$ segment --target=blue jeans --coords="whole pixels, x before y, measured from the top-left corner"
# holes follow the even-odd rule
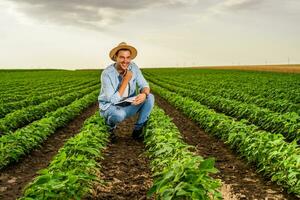
[[[144,102],[138,105],[131,105],[123,107],[120,106],[110,105],[108,109],[104,111],[100,110],[100,115],[106,119],[106,124],[111,128],[115,128],[117,124],[118,123],[129,117],[133,116],[137,113],[139,113],[139,116],[134,128],[135,130],[140,129],[148,119],[149,116],[154,105],[154,95],[150,93]]]

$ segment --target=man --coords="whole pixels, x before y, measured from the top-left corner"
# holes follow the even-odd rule
[[[104,117],[109,128],[110,136],[113,143],[117,140],[114,131],[117,124],[127,118],[139,113],[139,116],[132,133],[132,137],[137,140],[142,139],[142,132],[154,105],[154,97],[150,92],[150,88],[137,65],[130,61],[135,58],[137,54],[137,50],[133,46],[127,45],[124,41],[111,50],[109,54],[110,58],[115,62],[107,67],[101,74],[101,90],[98,98],[100,111],[100,115]],[[121,100],[135,96],[133,103],[118,104]],[[138,89],[138,94],[136,94],[136,89]]]

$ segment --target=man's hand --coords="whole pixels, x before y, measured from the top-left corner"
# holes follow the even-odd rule
[[[123,75],[123,79],[128,80],[126,81],[130,81],[130,80],[132,77],[132,72],[128,70],[126,70]]]
[[[121,84],[121,85],[118,91],[120,95],[121,96],[122,96],[125,90],[127,85],[128,85],[128,83],[132,77],[132,72],[128,70],[127,70],[122,74],[123,78]]]
[[[141,93],[138,95],[137,96],[133,102],[131,103],[134,105],[138,105],[142,103],[146,100],[146,94],[145,93]]]

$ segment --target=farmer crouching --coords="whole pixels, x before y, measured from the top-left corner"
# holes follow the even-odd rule
[[[116,142],[115,128],[117,124],[125,119],[139,113],[138,119],[134,126],[134,129],[132,133],[132,137],[137,140],[142,140],[143,127],[145,126],[154,104],[154,96],[150,93],[150,89],[149,85],[143,76],[141,71],[135,63],[130,61],[135,58],[137,54],[137,50],[133,46],[127,45],[124,41],[111,50],[109,54],[110,58],[115,62],[107,67],[101,74],[101,90],[98,98],[100,111],[100,115],[104,117],[109,128],[111,142]],[[133,101],[120,103],[120,101],[131,97],[135,97]],[[139,94],[136,94],[136,90],[138,87]]]

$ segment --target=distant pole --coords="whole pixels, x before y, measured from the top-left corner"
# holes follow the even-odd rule
[[[288,57],[288,66],[290,63],[290,57]]]

